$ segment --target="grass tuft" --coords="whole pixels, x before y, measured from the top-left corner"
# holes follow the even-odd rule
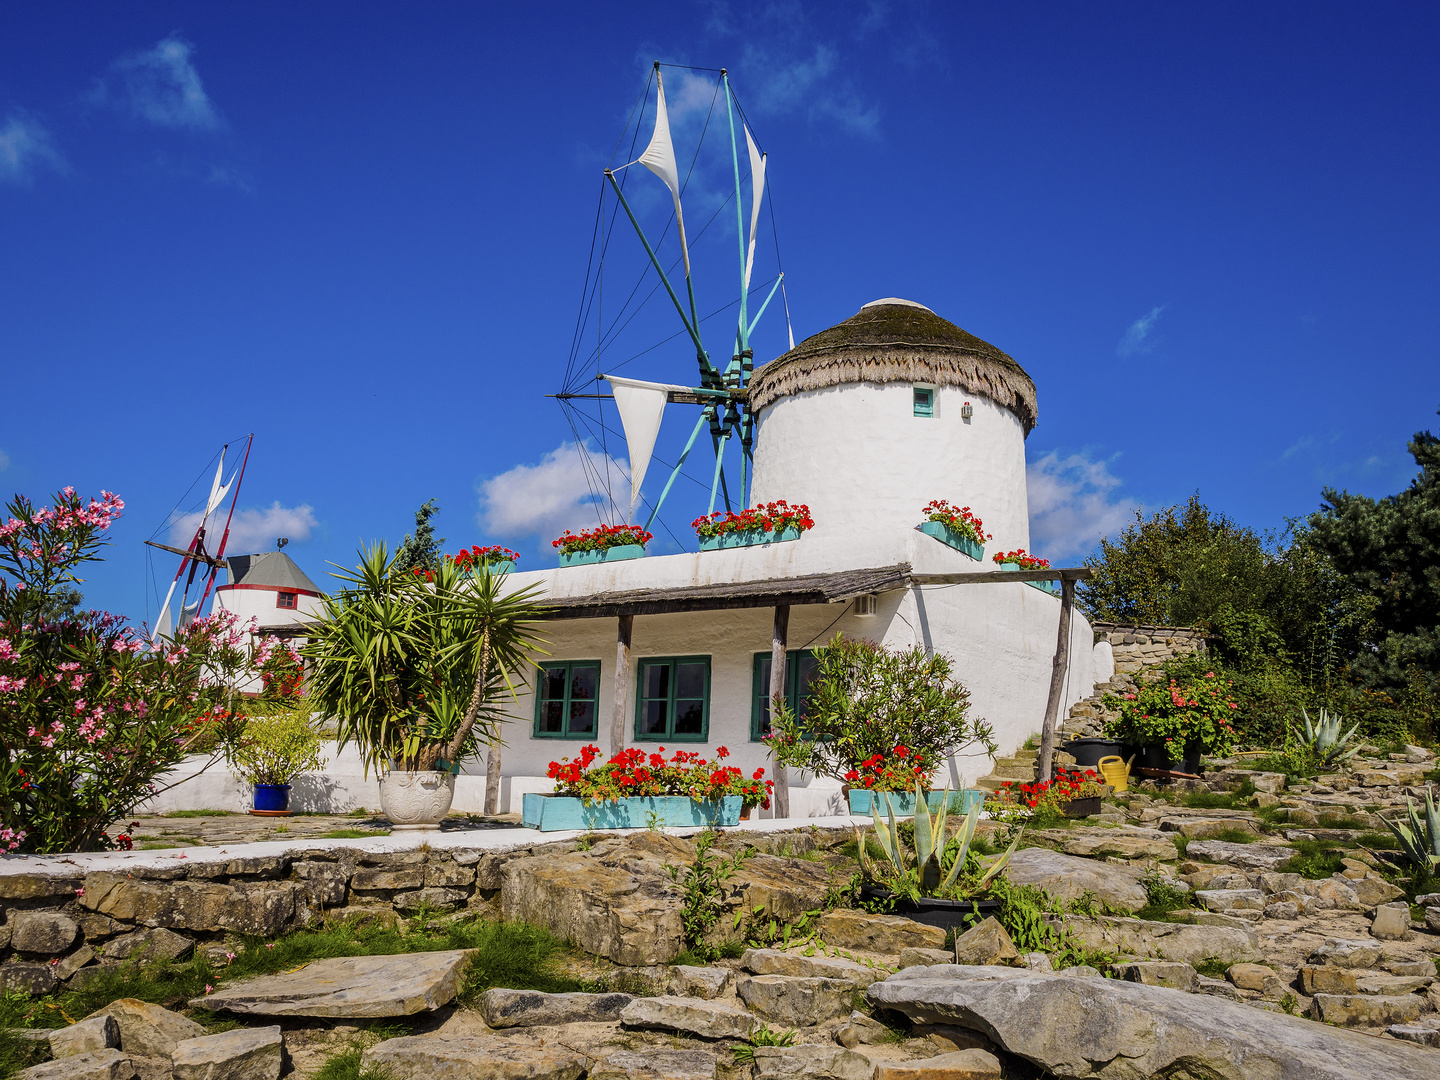
[[[346,839],[365,838],[390,835],[388,831],[382,830],[365,830],[353,829],[338,829],[319,834],[317,834],[317,838]]]
[[[1254,833],[1243,829],[1233,827],[1224,829],[1206,838],[1224,842],[1240,844],[1246,844],[1255,843],[1258,838]]]
[[[1395,836],[1387,832],[1365,832],[1356,837],[1356,841],[1360,846],[1372,849],[1389,850],[1399,850],[1399,842]]]
[[[1276,868],[1278,872],[1298,873],[1305,878],[1316,880],[1328,878],[1343,868],[1341,861],[1344,856],[1339,844],[1332,841],[1310,840],[1296,840],[1290,844],[1298,853]]]

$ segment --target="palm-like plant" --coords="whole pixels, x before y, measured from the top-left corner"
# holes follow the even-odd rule
[[[534,587],[501,593],[505,574],[492,574],[487,566],[463,570],[448,559],[430,573],[397,572],[384,543],[362,549],[356,570],[335,573],[344,586],[323,601],[323,614],[303,652],[311,664],[310,693],[318,708],[337,718],[340,747],[356,742],[366,771],[391,765],[408,770],[450,769],[477,752],[479,744],[497,741],[502,697],[514,697],[517,677],[543,649],[532,625],[537,612]]]
[[[1440,818],[1434,798],[1433,790],[1427,787],[1425,792],[1426,810],[1425,819],[1422,825],[1412,797],[1407,796],[1409,825],[1382,818],[1400,843],[1402,852],[1423,876],[1432,877],[1440,873]]]
[[[1359,749],[1358,745],[1346,750],[1345,746],[1356,734],[1360,726],[1358,722],[1342,735],[1343,719],[1338,713],[1332,713],[1321,707],[1318,724],[1312,722],[1302,707],[1302,716],[1305,726],[1304,745],[1312,751],[1323,767],[1332,768],[1356,754]]]
[[[947,787],[935,818],[931,817],[924,794],[916,784],[916,808],[913,816],[915,857],[913,863],[900,841],[893,806],[886,798],[887,823],[881,819],[877,803],[872,801],[873,834],[887,859],[877,868],[866,851],[867,837],[857,835],[859,859],[867,877],[884,884],[895,893],[908,898],[943,896],[958,885],[977,826],[982,804],[972,805],[956,837],[957,851],[947,870],[943,864],[948,841],[946,833],[949,793]],[[1004,870],[1018,846],[1021,836],[1017,834],[1007,851],[979,877],[971,891],[981,893]]]

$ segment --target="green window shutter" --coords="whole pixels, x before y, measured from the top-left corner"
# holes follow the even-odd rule
[[[637,682],[635,736],[638,741],[705,741],[708,737],[708,716],[710,689],[710,658],[705,656],[643,658],[637,666]]]
[[[931,418],[934,414],[934,389],[925,387],[913,387],[913,413],[915,417]]]
[[[538,738],[592,740],[598,735],[598,694],[601,665],[599,661],[568,661],[541,664],[538,670],[535,717],[533,735]]]

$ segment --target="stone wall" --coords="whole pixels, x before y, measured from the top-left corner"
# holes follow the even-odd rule
[[[374,851],[347,845],[244,857],[200,849],[168,856],[76,856],[99,867],[87,870],[64,858],[33,858],[34,872],[0,872],[0,992],[49,993],[64,984],[78,985],[109,966],[144,958],[182,960],[199,948],[224,957],[226,937],[275,937],[332,916],[395,919],[397,915],[469,909],[487,917],[527,921],[623,965],[670,962],[682,947],[678,910],[684,893],[665,870],[665,864],[686,864],[695,858],[694,843],[679,836],[649,831],[622,837],[604,835],[506,848],[431,847],[416,840],[417,850]],[[748,846],[756,850],[731,886],[733,907],[751,913],[757,906],[784,918],[820,905],[830,884],[827,869],[813,854],[849,840],[851,831],[811,829],[726,835],[720,847]]]
[[[1116,673],[1132,674],[1144,667],[1163,663],[1176,657],[1206,651],[1206,640],[1203,631],[1190,627],[1173,627],[1146,625],[1126,625],[1102,622],[1092,623],[1096,642],[1108,641],[1113,653]]]

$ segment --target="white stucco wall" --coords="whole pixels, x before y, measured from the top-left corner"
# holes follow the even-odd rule
[[[1029,546],[1024,427],[1013,413],[988,399],[952,386],[934,388],[935,416],[914,417],[911,383],[854,383],[782,397],[761,411],[756,440],[752,505],[775,500],[808,504],[815,519],[814,540],[839,535],[852,545],[878,531],[914,528],[924,506],[936,498],[971,508],[994,537],[986,552]],[[963,421],[960,410],[967,400],[973,407],[972,419]]]

